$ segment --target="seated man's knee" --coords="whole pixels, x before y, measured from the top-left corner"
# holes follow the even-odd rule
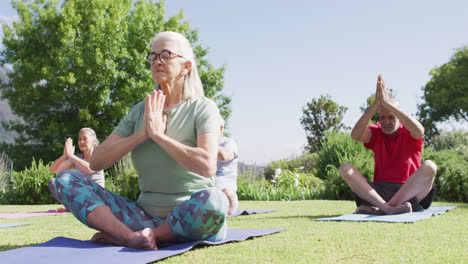
[[[425,160],[421,165],[421,167],[423,171],[423,175],[430,177],[435,177],[437,172],[437,166],[434,162],[430,160]]]
[[[349,163],[344,163],[339,169],[339,174],[344,178],[351,177],[355,168],[354,167],[354,166]]]

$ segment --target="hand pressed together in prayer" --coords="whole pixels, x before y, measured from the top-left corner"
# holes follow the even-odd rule
[[[383,77],[381,74],[379,74],[377,84],[375,100],[375,104],[385,107],[392,103],[392,101],[388,93]]]
[[[165,96],[161,90],[154,91],[150,94],[147,94],[145,104],[145,108],[141,127],[139,133],[143,134],[145,138],[151,138],[154,139],[158,135],[164,134],[166,127],[166,122],[167,116],[163,112],[164,104],[165,100]]]
[[[167,115],[163,114],[163,110],[165,101],[165,96],[161,90],[153,91],[151,95],[147,95],[146,100],[143,122],[146,122],[145,127],[146,125],[146,132],[148,137],[154,140],[165,132],[166,128]],[[143,124],[142,127],[143,130]]]
[[[67,157],[73,156],[75,151],[75,146],[73,144],[73,140],[71,138],[67,138],[64,145],[64,155]]]

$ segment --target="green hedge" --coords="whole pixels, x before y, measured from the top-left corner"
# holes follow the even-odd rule
[[[131,200],[137,201],[140,193],[138,182],[138,175],[132,164],[130,155],[127,155],[111,167],[106,175],[106,188],[110,191]]]
[[[242,182],[238,183],[238,189],[237,193],[239,200],[246,200],[269,201],[279,201],[302,200],[308,200],[319,199],[322,195],[323,189],[323,185],[318,185],[314,187],[310,187],[298,186],[293,188],[286,186],[282,185],[278,186],[274,186],[269,183],[265,181],[260,181],[256,182],[249,182],[251,183]]]
[[[264,176],[266,180],[270,180],[274,178],[275,170],[279,168],[283,170],[287,170],[292,171],[297,170],[302,172],[306,172],[310,173],[315,174],[315,168],[317,161],[316,154],[312,153],[304,153],[304,154],[294,158],[290,159],[283,159],[278,161],[274,161],[268,164],[264,171]]]
[[[351,190],[339,174],[339,169],[343,163],[350,163],[360,171],[365,176],[370,180],[373,180],[374,164],[374,160],[372,151],[366,149],[362,143],[354,141],[348,134],[336,132],[328,132],[326,141],[323,143],[322,148],[317,154],[317,177],[318,177],[324,180],[325,184],[323,199],[331,199],[350,200],[354,199],[354,195]]]
[[[436,199],[441,200],[455,202],[468,202],[468,152],[461,153],[457,150],[445,149],[447,150],[436,151],[431,148],[425,148],[422,154],[422,160],[432,160],[437,166],[437,173],[434,184],[437,189]]]
[[[55,174],[49,171],[49,165],[44,165],[41,159],[37,162],[33,159],[30,167],[20,172],[13,172],[13,190],[11,195],[12,197],[11,204],[49,204],[58,203],[49,190],[48,185],[49,180],[55,177]]]
[[[247,177],[239,176],[238,187],[238,195],[240,200],[286,200],[319,199],[353,199],[353,194],[339,174],[339,167],[344,163],[351,163],[365,175],[372,180],[374,164],[373,153],[365,149],[362,144],[352,140],[348,134],[333,132],[329,132],[320,152],[303,155],[295,160],[284,160],[270,164],[272,172],[269,179],[262,177]],[[438,191],[435,199],[454,202],[468,202],[468,153],[460,150],[460,148],[436,151],[432,148],[424,148],[422,155],[422,160],[432,160],[437,164],[438,168],[435,184]],[[56,177],[54,173],[49,172],[49,165],[42,162],[33,160],[30,167],[20,172],[13,172],[13,189],[11,195],[11,203],[20,204],[46,204],[57,203],[48,189],[48,183],[51,178]],[[127,156],[106,173],[106,188],[111,191],[127,198],[134,200],[139,198],[138,177],[129,157]],[[0,204],[8,203],[9,189],[0,190]],[[274,169],[282,168],[281,176],[275,179],[276,183],[272,184]],[[310,164],[315,164],[315,168],[311,168]]]

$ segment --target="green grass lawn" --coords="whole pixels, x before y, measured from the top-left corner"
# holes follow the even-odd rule
[[[231,243],[218,246],[210,246],[198,247],[183,254],[163,260],[159,263],[468,263],[468,204],[434,203],[434,205],[455,205],[459,207],[444,214],[411,224],[364,222],[320,222],[310,221],[311,218],[327,217],[350,213],[354,210],[354,201],[328,201],[314,200],[310,201],[273,202],[240,201],[240,209],[273,209],[279,211],[265,214],[235,217],[228,220],[229,227],[247,229],[283,228],[288,230],[272,235],[251,239],[238,243]],[[41,243],[58,236],[64,236],[84,240],[88,239],[96,232],[84,226],[69,215],[37,217],[21,219],[0,219],[0,223],[31,222],[32,225],[8,228],[0,228],[0,251]],[[0,206],[0,212],[38,211],[54,209],[59,205],[46,205],[42,206]]]

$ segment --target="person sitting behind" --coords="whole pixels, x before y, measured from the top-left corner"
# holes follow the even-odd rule
[[[375,163],[374,174],[374,182],[369,182],[355,167],[348,163],[344,164],[340,167],[339,172],[342,177],[356,195],[357,213],[374,214],[396,214],[422,210],[429,207],[435,194],[433,184],[437,169],[436,164],[428,159],[421,164],[421,153],[423,141],[424,128],[418,121],[400,109],[399,104],[395,99],[389,97],[382,75],[378,75],[375,101],[358,121],[351,132],[352,139],[363,142],[365,147],[373,151]],[[380,122],[375,125],[368,126],[369,122],[378,109]]]
[[[77,155],[74,154],[75,150],[75,146],[73,146],[73,141],[71,138],[67,138],[64,145],[64,150],[62,155],[52,163],[49,170],[54,173],[59,173],[62,171],[67,170],[74,169],[80,174],[91,179],[98,184],[103,187],[105,186],[105,181],[104,174],[103,170],[94,171],[90,169],[89,164],[89,160],[94,150],[99,144],[99,140],[97,139],[95,131],[93,129],[85,127],[79,130],[78,144],[79,148],[82,153]]]
[[[99,141],[94,130],[86,127],[79,130],[78,144],[79,148],[82,153],[74,156],[75,147],[71,138],[67,138],[64,145],[64,150],[62,156],[55,160],[50,167],[49,170],[54,173],[59,173],[65,170],[75,169],[79,174],[92,180],[104,188],[105,185],[104,170],[94,171],[89,168],[89,160],[95,148],[99,145]],[[55,210],[58,212],[67,212],[66,208],[62,207]]]
[[[234,140],[228,137],[223,136],[225,121],[221,118],[219,141],[217,160],[216,183],[216,187],[220,189],[225,193],[229,200],[230,204],[228,212],[228,215],[232,215],[236,211],[238,207],[237,186],[237,180],[238,150],[237,145]]]

